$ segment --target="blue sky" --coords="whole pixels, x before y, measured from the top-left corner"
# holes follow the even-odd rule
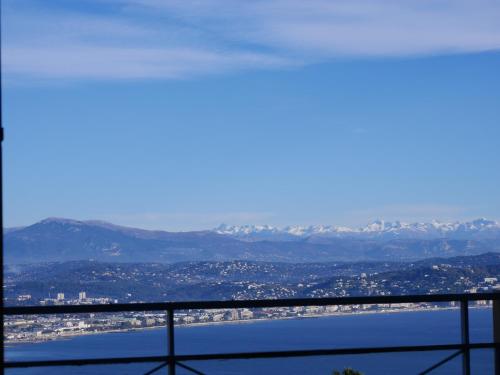
[[[106,220],[125,225],[172,230],[211,228],[219,224],[326,224],[360,226],[375,219],[414,221],[432,220],[464,220],[482,216],[500,220],[500,24],[500,1],[283,1],[278,0],[247,2],[219,0],[193,1],[143,0],[59,1],[7,0],[3,2],[5,169],[5,213],[7,226],[25,225],[49,216]]]

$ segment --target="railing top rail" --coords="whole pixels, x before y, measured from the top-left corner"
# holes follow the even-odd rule
[[[250,300],[203,301],[162,302],[152,303],[109,304],[91,305],[69,305],[35,306],[6,307],[2,310],[4,315],[62,314],[112,312],[157,311],[168,311],[181,310],[204,309],[208,310],[215,309],[255,308],[319,306],[336,305],[379,304],[450,302],[457,301],[500,300],[500,293],[475,293],[473,294],[446,294],[424,295],[378,296],[318,298],[284,299]]]

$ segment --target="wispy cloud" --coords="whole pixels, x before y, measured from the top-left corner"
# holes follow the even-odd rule
[[[492,0],[410,0],[406,1],[330,0],[262,0],[248,1],[214,0],[197,1],[183,0],[100,0],[103,11],[84,0],[76,7],[70,2],[56,11],[41,0],[5,0],[4,5],[5,30],[4,35],[4,62],[7,73],[21,77],[119,79],[178,78],[245,69],[273,69],[326,61],[344,56],[355,57],[390,57],[435,54],[480,52],[500,49],[500,2]]]
[[[56,47],[14,47],[7,49],[5,63],[6,70],[18,74],[22,74],[27,77],[48,78],[54,77],[70,79],[74,77],[96,79],[141,79],[164,78],[169,79],[247,68],[268,68],[285,65],[286,61],[279,58],[250,52],[237,52],[219,53],[207,50],[184,48],[129,48],[94,46],[80,46],[68,45],[64,48]]]
[[[260,0],[249,2],[225,0],[192,1],[178,0],[130,0],[127,2],[173,13],[187,24],[196,25],[206,25],[214,33],[226,34],[235,39],[302,53],[309,52],[312,57],[338,55],[406,55],[411,54],[483,51],[500,48],[500,27],[497,21],[500,14],[500,5],[498,1],[484,0],[472,1],[462,0],[411,0],[407,1],[337,0],[313,0],[305,2],[300,0]]]

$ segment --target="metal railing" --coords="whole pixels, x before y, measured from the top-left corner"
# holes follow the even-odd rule
[[[453,351],[455,352],[429,368],[419,372],[419,374],[427,374],[458,356],[462,356],[463,375],[470,375],[471,371],[470,351],[474,349],[495,349],[495,374],[500,374],[500,293],[478,293],[476,294],[453,294],[396,296],[354,297],[262,300],[201,301],[121,304],[87,305],[32,306],[26,307],[5,307],[3,311],[4,316],[21,315],[130,312],[147,311],[166,311],[167,317],[168,352],[162,356],[129,357],[109,358],[20,361],[3,361],[4,368],[14,368],[64,366],[100,365],[161,362],[162,363],[145,374],[151,374],[167,366],[169,375],[175,375],[178,366],[197,374],[204,374],[183,362],[193,361],[277,358],[390,353],[444,351]],[[457,301],[460,305],[461,333],[461,343],[452,344],[377,347],[331,348],[308,350],[299,350],[252,352],[199,354],[175,354],[175,332],[174,315],[177,310],[192,310],[276,308],[287,307],[365,305],[412,303],[446,303]],[[493,342],[471,343],[469,331],[469,304],[473,301],[493,301]]]

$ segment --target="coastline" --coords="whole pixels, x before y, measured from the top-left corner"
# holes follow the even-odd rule
[[[256,318],[248,319],[202,322],[177,324],[175,329],[180,329],[201,327],[222,325],[241,324],[251,324],[261,322],[279,320],[296,320],[329,317],[352,316],[361,315],[384,314],[406,313],[415,312],[432,312],[452,310],[458,310],[461,308],[449,306],[448,307],[412,308],[402,308],[371,310],[366,310],[350,312],[326,312],[318,314],[308,314],[293,316],[284,316],[269,318]],[[110,333],[124,333],[159,329],[163,329],[166,327],[159,325],[155,326],[119,329],[113,329],[97,331],[77,331],[66,334],[49,337],[41,339],[27,340],[5,340],[5,344],[6,348],[26,344],[39,344],[51,341],[71,340],[71,339],[82,336],[107,334]],[[469,309],[490,309],[490,306],[470,306]]]

